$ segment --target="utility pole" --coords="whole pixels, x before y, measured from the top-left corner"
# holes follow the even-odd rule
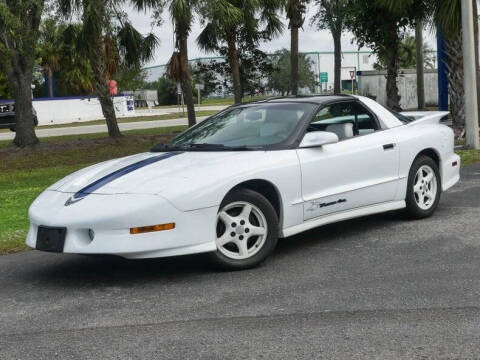
[[[476,65],[475,58],[478,54],[475,54],[474,35],[473,12],[472,0],[461,0],[462,24],[462,32],[463,38],[462,42],[463,48],[464,79],[465,99],[466,144],[469,148],[480,149],[479,133],[478,114],[476,79]]]

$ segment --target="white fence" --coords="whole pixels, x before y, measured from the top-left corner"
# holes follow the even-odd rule
[[[33,99],[33,106],[37,112],[39,125],[48,125],[90,121],[95,120],[104,119],[99,100],[94,97],[69,97],[67,98],[60,98],[38,99]],[[114,106],[117,117],[133,116],[135,112],[134,109],[132,96],[117,96],[113,98]]]
[[[359,84],[359,94],[375,98],[380,104],[385,105],[387,101],[386,86],[386,71],[363,71],[358,74]],[[417,93],[416,74],[416,70],[401,70],[397,80],[397,84],[401,98],[400,105],[403,109],[414,109],[418,108]],[[437,70],[425,70],[424,80],[425,86],[425,101],[427,106],[434,106],[438,105],[438,77]]]

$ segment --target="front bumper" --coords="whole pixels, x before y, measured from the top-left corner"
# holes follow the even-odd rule
[[[30,227],[25,243],[35,249],[38,229],[40,225],[55,227],[66,227],[67,231],[63,253],[90,254],[109,254],[118,255],[128,258],[144,258],[170,256],[204,252],[215,251],[215,228],[217,208],[213,207],[186,212],[180,211],[164,198],[154,195],[144,195],[124,194],[106,195],[92,194],[77,203],[65,207],[65,202],[70,198],[71,194],[47,190],[38,197],[29,209]],[[175,229],[164,231],[130,235],[130,227],[147,226],[166,223],[175,222]],[[92,230],[94,235],[92,240]]]

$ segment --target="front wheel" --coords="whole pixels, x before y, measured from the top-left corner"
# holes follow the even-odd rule
[[[232,192],[223,200],[217,216],[216,233],[216,239],[217,251],[211,254],[214,262],[223,268],[231,270],[239,270],[254,267],[261,263],[275,248],[278,237],[278,218],[274,208],[266,198],[257,192],[247,189],[240,189]]]
[[[406,200],[408,214],[413,218],[419,219],[431,216],[438,205],[440,199],[441,187],[441,183],[437,164],[429,157],[421,156],[415,160],[410,170],[408,180],[408,185]]]

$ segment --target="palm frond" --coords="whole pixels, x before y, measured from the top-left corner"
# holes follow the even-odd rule
[[[208,52],[211,51],[215,51],[218,47],[219,40],[218,35],[218,31],[216,27],[213,23],[208,23],[199,35],[196,40],[197,45],[200,49]]]

